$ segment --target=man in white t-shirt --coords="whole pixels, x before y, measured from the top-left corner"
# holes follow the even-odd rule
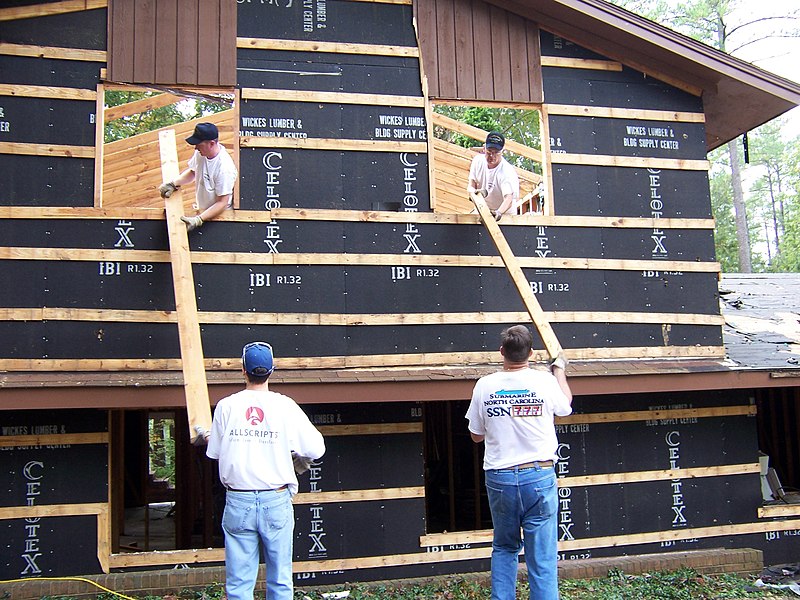
[[[293,554],[294,513],[291,499],[298,491],[296,465],[301,464],[306,468],[325,453],[324,439],[302,410],[290,397],[268,390],[268,379],[274,369],[272,348],[265,342],[252,342],[243,348],[243,371],[246,381],[245,389],[219,401],[215,408],[210,434],[198,429],[199,436],[208,442],[207,456],[218,461],[220,480],[226,490],[226,500],[222,520],[225,542],[226,593],[228,600],[252,600],[262,549],[266,565],[266,599],[271,600],[293,600],[292,562]]]
[[[213,219],[232,206],[232,193],[239,172],[226,148],[219,141],[218,128],[212,123],[198,123],[190,137],[185,141],[196,148],[189,161],[188,166],[176,179],[162,184],[159,188],[162,198],[168,198],[177,188],[196,180],[196,205],[197,215],[180,217],[186,224],[189,231],[202,226],[204,222]]]
[[[558,500],[555,468],[558,444],[553,417],[569,415],[572,411],[572,394],[565,375],[566,361],[562,353],[551,365],[551,372],[529,368],[529,360],[532,353],[532,333],[525,325],[516,325],[502,331],[500,352],[503,358],[503,370],[481,377],[476,384],[466,417],[473,442],[485,442],[484,464],[486,488],[493,522],[493,540],[491,560],[492,599],[513,600],[516,596],[516,585],[520,551],[524,546],[531,600],[558,600],[557,563],[557,530]]]
[[[471,194],[477,192],[484,196],[487,205],[494,215],[497,222],[505,214],[511,211],[519,197],[519,178],[513,166],[502,157],[505,141],[505,137],[497,131],[488,133],[484,146],[484,151],[476,155],[471,162],[467,191]]]

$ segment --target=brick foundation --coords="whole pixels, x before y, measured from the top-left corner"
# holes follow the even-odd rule
[[[224,580],[224,567],[198,567],[186,569],[154,570],[51,580],[43,579],[32,579],[21,582],[0,584],[0,598],[7,592],[12,600],[39,600],[45,596],[68,596],[81,600],[93,599],[104,591],[92,583],[123,594],[141,596],[161,596],[180,593],[184,589],[200,590],[210,585]],[[559,563],[559,577],[563,579],[584,579],[606,577],[610,569],[618,569],[630,575],[656,571],[673,571],[683,567],[693,568],[700,573],[709,575],[725,573],[759,573],[763,567],[763,553],[758,549],[710,549],[702,550],[567,561]],[[264,573],[262,565],[259,575],[260,584],[257,588],[263,590]]]

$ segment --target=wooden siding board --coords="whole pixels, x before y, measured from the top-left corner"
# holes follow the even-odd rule
[[[437,42],[439,62],[438,67],[439,89],[439,96],[452,98],[457,96],[456,70],[456,58],[454,12],[454,0],[437,0],[436,6],[437,28]]]
[[[490,10],[488,5],[482,2],[474,2],[473,7],[474,51],[475,62],[476,98],[494,99],[494,83],[492,73],[492,41],[490,25]]]
[[[155,23],[157,44],[157,48],[155,60],[155,78],[154,83],[169,84],[177,82],[177,48],[180,38],[177,0],[157,0],[157,8],[158,18]]]
[[[490,9],[491,32],[492,70],[494,85],[494,94],[493,99],[497,101],[512,101],[510,62],[510,52],[508,22],[508,12],[493,6]]]
[[[156,34],[154,26],[157,17],[155,0],[138,0],[135,5],[133,28],[134,41],[133,48],[134,59],[133,68],[133,74],[135,82],[155,82]]]
[[[111,12],[109,20],[109,47],[110,53],[108,58],[110,79],[121,82],[133,82],[133,70],[134,60],[132,31],[129,30],[129,24],[134,23],[134,6],[131,2],[111,2],[109,8]]]
[[[526,25],[527,50],[529,63],[528,70],[528,77],[529,91],[531,102],[536,103],[541,103],[544,101],[543,94],[541,56],[540,34],[538,26],[532,22],[528,21]]]
[[[181,42],[177,48],[177,84],[198,85],[198,48],[199,40],[198,27],[199,11],[198,4],[199,0],[179,0],[179,7],[181,34]]]
[[[458,98],[475,98],[475,64],[473,42],[474,38],[472,12],[472,2],[456,2],[454,8],[454,20],[456,44],[456,90]]]
[[[524,20],[519,19],[509,19],[509,47],[510,57],[511,93],[513,101],[530,102],[529,67],[529,58],[527,44],[527,33]]]
[[[219,24],[220,12],[219,1],[204,0],[199,3],[198,20],[198,72],[197,77],[199,85],[216,85],[219,80],[219,51],[220,31]]]
[[[416,0],[414,5],[421,57],[423,69],[428,79],[428,92],[431,97],[440,97],[438,48],[437,31],[436,3],[430,0]]]
[[[235,0],[220,0],[220,4],[219,77],[219,86],[232,86],[236,85],[236,45],[237,23],[237,5]]]

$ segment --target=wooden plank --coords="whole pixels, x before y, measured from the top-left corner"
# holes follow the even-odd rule
[[[97,515],[108,510],[108,505],[104,503],[88,503],[84,504],[70,504],[22,506],[0,507],[0,520],[9,519],[39,518],[67,516]]]
[[[220,13],[219,8],[219,0],[201,0],[198,4],[198,43],[197,47],[198,75],[197,81],[199,85],[219,85],[219,37],[220,33],[219,24]]]
[[[321,425],[316,428],[325,436],[331,436],[336,437],[362,435],[393,435],[415,433],[423,433],[422,423],[418,422],[411,422],[409,423],[391,423],[369,424],[343,425]]]
[[[711,163],[707,160],[652,158],[613,156],[607,155],[574,154],[566,153],[552,153],[549,158],[553,164],[565,164],[645,168],[708,171]]]
[[[95,432],[93,433],[60,434],[5,436],[0,436],[0,448],[37,446],[69,444],[69,445],[88,444],[107,444],[110,440],[110,435],[106,432]]]
[[[541,56],[541,63],[542,67],[575,68],[575,69],[596,70],[622,72],[622,64],[615,61],[563,57],[547,56]]]
[[[474,50],[474,35],[472,14],[473,2],[454,2],[453,7],[453,15],[455,51],[454,57],[455,59],[454,68],[456,91],[455,96],[461,98],[471,98],[476,96],[476,74]]]
[[[0,22],[49,16],[96,9],[106,8],[108,4],[108,0],[61,0],[61,1],[44,4],[38,4],[0,9]]]
[[[0,148],[0,153],[5,154],[13,154],[43,156],[61,156],[75,158],[95,158],[95,148],[92,146],[78,146],[13,142],[4,142]]]
[[[207,431],[211,429],[211,414],[198,318],[194,282],[186,227],[180,218],[184,214],[182,198],[182,194],[179,189],[169,198],[165,200],[166,216],[169,238],[172,270],[181,354],[181,361],[184,379],[189,430],[191,439],[197,438],[196,427],[201,427]],[[174,130],[162,131],[159,137],[163,180],[168,181],[176,178],[179,174]]]
[[[307,52],[337,53],[363,55],[399,56],[414,58],[419,57],[419,51],[417,47],[380,45],[351,43],[291,40],[256,38],[237,37],[237,48],[251,48],[256,49]]]
[[[202,324],[265,324],[343,326],[430,325],[484,323],[504,323],[527,320],[527,313],[514,311],[449,313],[441,312],[395,314],[355,313],[301,313],[200,311],[197,317]],[[177,315],[171,311],[117,309],[89,309],[46,307],[42,308],[0,308],[0,321],[20,320],[29,321],[83,321],[161,323],[177,323]],[[700,325],[722,326],[725,322],[724,317],[717,315],[694,314],[591,311],[569,311],[563,312],[545,311],[545,315],[550,322],[569,323],[626,323],[649,324]]]
[[[217,264],[297,265],[437,266],[463,267],[504,267],[503,257],[460,255],[443,255],[300,253],[198,252],[192,254],[192,263]],[[644,270],[720,273],[720,264],[715,262],[603,259],[522,257],[515,260],[521,267],[530,268],[637,271]],[[10,247],[0,247],[0,259],[21,260],[68,260],[136,262],[167,262],[169,258],[167,252],[154,250],[87,249]]]
[[[710,418],[740,416],[754,416],[758,413],[756,407],[751,405],[741,406],[729,406],[686,409],[672,409],[637,411],[628,411],[574,415],[563,417],[557,417],[557,423],[562,424],[591,424],[611,422],[615,423],[637,421],[655,421],[675,419],[704,418]]]
[[[778,504],[762,506],[758,508],[758,518],[785,518],[791,516],[800,516],[800,504],[785,504]]]
[[[369,105],[407,107],[425,107],[425,97],[393,95],[370,94],[295,90],[283,90],[252,88],[242,88],[241,93],[243,99],[264,100],[274,100],[292,102],[315,102],[341,104]]]
[[[532,69],[528,62],[529,56],[527,49],[528,38],[526,29],[527,21],[522,19],[509,19],[508,24],[510,55],[509,65],[511,80],[511,97],[514,101],[531,102],[530,85],[530,73]],[[526,49],[521,52],[517,49]]]
[[[475,0],[471,2],[473,13],[474,32],[472,43],[472,50],[474,57],[476,73],[476,93],[475,97],[493,100],[494,96],[493,77],[487,75],[492,73],[492,38],[490,28],[490,5],[484,2]]]
[[[409,354],[384,354],[353,356],[286,358],[280,358],[283,369],[332,369],[355,368],[384,368],[389,364],[395,367],[409,366],[474,365],[496,364],[497,351],[487,352],[421,353]],[[182,367],[180,359],[131,358],[127,359],[0,359],[0,371],[73,371],[77,372],[98,371],[179,371]],[[688,346],[675,347],[577,348],[570,348],[570,357],[576,360],[650,359],[697,358],[721,359],[725,357],[724,346]],[[205,359],[205,369],[211,371],[241,371],[241,357],[218,357]],[[531,360],[535,362],[542,362],[548,359],[546,352],[535,350]]]
[[[85,89],[45,86],[12,84],[0,83],[0,96],[42,98],[46,98],[70,100],[81,100],[94,101],[97,96],[97,91]]]
[[[490,5],[489,10],[491,26],[491,34],[490,32],[493,82],[493,93],[491,97],[497,101],[514,101],[511,84],[511,51],[508,26],[509,12],[494,5]]]
[[[132,42],[134,47],[127,50],[133,54],[133,81],[140,82],[155,82],[155,65],[158,43],[156,36],[156,29],[154,25],[157,19],[157,13],[156,0],[136,0],[135,5],[133,22],[126,24],[133,36]]]
[[[454,0],[435,0],[436,10],[435,16],[436,20],[435,26],[436,30],[435,45],[437,55],[438,79],[438,96],[457,97],[457,88],[456,73],[457,55],[454,14],[455,6]]]
[[[184,97],[166,93],[162,93],[157,95],[143,98],[135,101],[105,109],[104,114],[104,122],[108,122],[125,117],[135,115],[162,107],[167,106],[183,101]]]
[[[93,187],[94,195],[93,204],[95,208],[102,206],[103,192],[103,178],[104,156],[105,149],[104,136],[105,129],[104,124],[104,107],[105,91],[102,83],[99,84],[95,99],[95,144],[96,154],[94,164],[94,183]]]
[[[358,151],[398,152],[404,152],[426,154],[428,150],[428,146],[426,142],[383,141],[377,140],[351,140],[339,138],[289,138],[242,136],[240,140],[240,147],[292,148],[299,148],[325,150]]]
[[[93,62],[106,62],[107,55],[106,51],[44,46],[34,45],[13,44],[0,42],[0,54],[4,55],[32,57],[65,60],[71,60]]]
[[[222,0],[220,4],[219,37],[219,70],[218,85],[235,87],[237,82],[236,63],[237,59],[236,54],[237,10],[238,4],[227,0]],[[234,188],[238,195],[239,185]],[[238,100],[234,106],[239,107]],[[238,206],[236,200],[233,206]]]
[[[485,226],[491,237],[514,283],[547,350],[550,357],[555,358],[562,352],[562,348],[528,282],[523,273],[520,265],[512,251],[487,205],[483,197],[475,193],[470,193],[471,199],[476,206]]]
[[[750,464],[710,466],[679,469],[669,469],[635,472],[600,474],[582,476],[564,477],[557,480],[559,487],[585,487],[603,485],[614,485],[654,481],[666,481],[758,473],[761,466],[757,463]]]
[[[706,119],[704,113],[640,109],[633,109],[579,105],[547,104],[545,106],[549,114],[556,115],[629,119],[654,120],[660,121],[704,123]]]
[[[363,490],[353,490],[301,493],[292,498],[292,504],[296,505],[352,502],[381,501],[412,498],[425,498],[425,488],[421,486],[414,487],[369,489]]]
[[[542,103],[544,99],[543,82],[543,77],[541,65],[541,56],[540,33],[539,28],[536,23],[530,21],[526,21],[527,47],[527,55],[529,60],[528,81],[530,88],[529,94],[531,102]]]

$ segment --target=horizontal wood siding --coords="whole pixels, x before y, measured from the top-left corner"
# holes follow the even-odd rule
[[[235,0],[146,0],[115,1],[109,0],[109,79],[117,82],[166,85],[231,86],[235,85],[236,5]]]
[[[478,0],[416,0],[415,5],[421,54],[428,79],[429,95],[433,98],[457,99],[467,101],[492,101],[504,103],[538,103],[542,102],[540,55],[537,25],[506,11]]]

